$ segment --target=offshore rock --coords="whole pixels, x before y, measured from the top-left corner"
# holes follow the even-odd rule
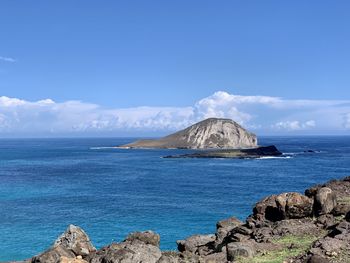
[[[273,157],[280,156],[283,154],[273,145],[269,146],[263,146],[255,148],[245,149],[223,149],[203,151],[200,151],[193,153],[177,155],[172,155],[166,156],[163,158],[246,158],[244,159],[250,158]]]
[[[120,148],[170,148],[193,149],[221,149],[244,148],[250,148],[257,147],[257,138],[255,134],[251,133],[234,121],[230,119],[213,118],[209,118],[193,125],[183,130],[159,139],[149,140],[141,140],[128,144],[120,146]]]

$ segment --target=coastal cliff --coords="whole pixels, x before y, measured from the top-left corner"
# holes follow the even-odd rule
[[[283,193],[266,197],[256,204],[251,215],[243,222],[233,217],[218,221],[216,227],[216,233],[205,235],[194,235],[182,240],[177,241],[178,251],[163,251],[159,250],[160,236],[152,231],[130,233],[121,243],[113,243],[98,250],[93,246],[88,236],[81,228],[71,225],[54,243],[48,250],[28,260],[21,262],[42,263],[160,263],[212,263],[227,262],[250,263],[345,263],[350,262],[350,176],[340,180],[333,180],[322,185],[317,185],[306,190],[304,194],[293,192]]]
[[[209,118],[193,125],[183,130],[159,139],[149,140],[141,140],[128,144],[120,146],[122,148],[171,148],[194,149],[221,149],[244,148],[250,148],[257,147],[257,138],[255,134],[251,133],[234,121],[229,119],[213,118]]]

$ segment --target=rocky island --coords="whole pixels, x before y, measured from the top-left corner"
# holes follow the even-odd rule
[[[193,125],[183,130],[159,139],[141,140],[120,146],[117,148],[154,148],[177,149],[196,149],[201,151],[187,154],[165,156],[165,158],[256,158],[268,156],[279,156],[283,154],[274,146],[270,146],[264,147],[258,146],[256,135],[248,131],[234,121],[229,119],[213,118],[209,118]]]
[[[306,190],[304,194],[291,192],[268,196],[260,201],[254,206],[252,214],[243,222],[233,217],[221,220],[216,225],[216,233],[205,235],[196,234],[185,239],[177,241],[178,251],[163,251],[159,250],[160,236],[152,231],[130,233],[122,242],[110,244],[97,250],[92,244],[87,234],[79,227],[72,225],[60,236],[48,250],[21,263],[222,263],[227,262],[252,263],[350,263],[350,176],[340,180],[334,180],[324,184],[314,186]]]
[[[209,118],[192,125],[185,129],[159,139],[141,140],[128,144],[120,146],[122,148],[163,148],[192,149],[226,149],[249,148],[257,148],[257,138],[255,134],[249,132],[233,120],[218,118]]]

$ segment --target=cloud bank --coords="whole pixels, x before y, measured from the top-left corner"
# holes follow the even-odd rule
[[[16,98],[11,98],[4,96],[0,97],[0,136],[50,136],[71,135],[76,136],[105,135],[126,136],[162,134],[183,128],[204,118],[215,117],[231,118],[258,134],[350,134],[350,100],[289,100],[277,97],[261,96],[243,96],[231,94],[223,91],[219,91],[187,107],[146,107],[124,108],[105,108],[100,105],[78,101],[55,102],[52,98],[32,102]]]
[[[0,56],[0,61],[8,62],[12,63],[16,62],[16,59],[10,57],[6,57]]]

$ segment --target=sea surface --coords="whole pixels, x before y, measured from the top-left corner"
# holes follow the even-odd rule
[[[48,248],[69,224],[76,224],[86,231],[97,248],[115,241],[122,241],[129,232],[152,229],[161,235],[161,249],[176,250],[176,240],[195,234],[215,233],[215,224],[218,220],[233,216],[243,219],[250,214],[254,204],[266,195],[288,191],[302,192],[311,185],[350,175],[350,135],[336,137],[260,137],[260,145],[275,145],[287,155],[282,158],[242,159],[165,159],[160,157],[167,155],[186,152],[183,150],[153,150],[117,149],[109,147],[133,141],[133,138],[43,139],[0,139],[0,261],[17,260],[28,258]],[[317,151],[313,153],[303,152],[309,150]]]

